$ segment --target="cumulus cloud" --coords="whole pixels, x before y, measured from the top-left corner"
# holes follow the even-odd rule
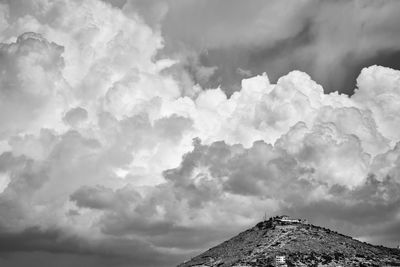
[[[168,19],[168,8],[204,8],[208,6],[190,1],[185,7],[181,2],[149,5],[139,1],[80,1],[57,0],[49,2],[8,1],[0,4],[0,58],[1,62],[0,83],[0,253],[0,263],[12,266],[43,263],[43,259],[78,266],[170,266],[220,241],[258,221],[266,211],[270,214],[287,212],[376,243],[394,244],[389,235],[397,231],[398,211],[400,146],[398,133],[399,71],[377,66],[363,69],[357,80],[357,89],[352,97],[334,92],[328,93],[305,72],[293,71],[273,82],[266,74],[250,77],[253,70],[244,68],[234,70],[241,80],[240,90],[228,95],[221,87],[205,89],[195,84],[190,76],[184,83],[181,78],[188,74],[176,60],[159,57],[160,49],[167,48],[158,23]],[[295,36],[302,26],[302,19],[293,15],[301,7],[308,6],[308,1],[302,1],[288,11],[291,15],[284,27],[294,27],[283,36],[275,27],[281,27],[279,23],[265,29],[265,21],[261,21],[260,31],[266,31],[277,42]],[[236,21],[233,15],[207,35],[213,48],[228,47],[238,32],[222,33],[220,29]],[[207,80],[218,72],[213,66],[202,68],[202,63],[194,56],[193,64],[197,64],[196,75]],[[274,2],[274,8],[256,10],[258,3],[244,12],[274,15],[282,6]],[[263,35],[254,36],[250,33],[242,42],[264,43]],[[258,25],[250,16],[243,28]],[[214,3],[217,11],[224,5]]]
[[[63,102],[68,97],[57,97],[68,92],[61,73],[64,63],[63,59],[61,56],[64,50],[62,46],[49,42],[39,34],[27,32],[19,36],[16,41],[9,44],[2,43],[0,47],[1,67],[0,85],[1,91],[1,115],[0,120],[3,127],[1,136],[18,133],[20,130],[24,131],[28,130],[32,127],[37,127],[36,123],[41,123],[40,127],[47,123],[54,124],[54,116],[62,110]]]

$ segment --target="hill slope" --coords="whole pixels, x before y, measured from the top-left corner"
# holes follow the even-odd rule
[[[229,266],[274,266],[275,255],[285,255],[287,266],[400,266],[400,250],[380,246],[376,246],[353,239],[351,237],[340,234],[324,228],[308,224],[300,223],[283,223],[275,219],[280,217],[275,217],[265,221],[261,222],[252,228],[243,232],[229,240],[224,242],[184,263],[180,264],[179,267],[210,266],[216,266],[220,267]]]

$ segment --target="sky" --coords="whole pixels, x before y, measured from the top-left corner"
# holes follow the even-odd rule
[[[266,215],[289,214],[371,243],[395,247],[400,241],[400,70],[400,30],[400,1],[358,0],[351,1],[283,0],[276,1],[196,0],[0,0],[0,266],[171,267],[256,224]]]

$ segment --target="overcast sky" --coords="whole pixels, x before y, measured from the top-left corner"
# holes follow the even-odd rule
[[[266,215],[289,214],[375,244],[395,247],[400,241],[400,103],[400,29],[400,1],[353,1],[281,0],[277,1],[195,0],[0,0],[0,266],[165,267],[173,266],[254,225]]]

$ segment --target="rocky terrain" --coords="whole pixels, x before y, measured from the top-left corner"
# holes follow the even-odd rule
[[[376,246],[356,240],[348,236],[343,235],[325,228],[305,223],[283,223],[274,217],[259,223],[252,228],[241,233],[229,240],[224,242],[194,258],[177,266],[180,267],[197,267],[216,266],[220,267],[229,266],[275,266],[275,256],[285,256],[287,266],[400,266],[400,250],[381,246]]]

